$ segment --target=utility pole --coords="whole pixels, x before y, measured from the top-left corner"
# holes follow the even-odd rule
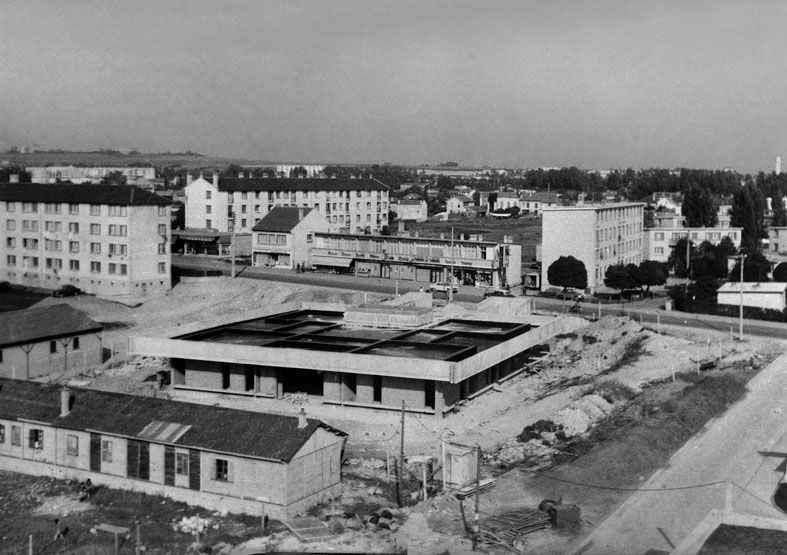
[[[397,475],[397,501],[400,508],[402,506],[400,493],[403,480],[404,454],[405,419],[405,401],[402,399],[400,440],[400,458]]]
[[[480,531],[479,524],[480,487],[480,474],[481,452],[480,445],[477,445],[475,450],[476,452],[476,477],[474,517],[473,534],[473,543],[472,548],[476,551]]]
[[[454,228],[452,225],[451,230],[451,253],[450,274],[448,282],[448,290],[449,302],[453,302],[453,295],[454,273]]]
[[[745,257],[742,253],[740,256],[740,276],[739,317],[739,337],[740,341],[744,341],[743,328],[743,301],[744,265]]]

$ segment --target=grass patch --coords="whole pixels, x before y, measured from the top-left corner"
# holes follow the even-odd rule
[[[592,392],[602,397],[610,403],[616,403],[622,401],[628,401],[636,397],[637,393],[633,388],[616,379],[611,379],[600,382],[596,386]]]
[[[708,538],[700,550],[699,555],[722,554],[759,553],[784,553],[787,542],[787,532],[778,530],[721,524]]]
[[[646,336],[640,335],[627,343],[620,357],[605,370],[600,375],[608,374],[616,371],[628,365],[636,362],[645,353],[643,345],[647,338]]]

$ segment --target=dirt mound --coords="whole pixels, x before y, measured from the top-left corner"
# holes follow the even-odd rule
[[[613,410],[614,406],[608,402],[601,396],[592,394],[580,398],[567,407],[557,412],[554,417],[554,423],[562,429],[563,434],[567,437],[571,437],[584,434],[597,422],[602,418],[609,414]]]

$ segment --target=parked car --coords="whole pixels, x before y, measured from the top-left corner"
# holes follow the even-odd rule
[[[452,289],[454,293],[458,291],[458,286],[456,282],[450,283],[452,282],[438,282],[430,285],[430,290],[434,292],[441,292],[448,293]]]
[[[63,297],[74,296],[82,294],[82,290],[72,285],[66,284],[68,285],[63,285],[60,289],[53,291],[52,296],[55,297]]]
[[[500,288],[498,289],[490,289],[484,292],[484,297],[514,297],[510,290],[505,288]]]

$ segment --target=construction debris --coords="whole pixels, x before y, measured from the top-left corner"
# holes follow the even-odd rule
[[[477,488],[475,484],[453,491],[456,498],[462,500],[475,494]],[[495,478],[487,478],[479,481],[478,492],[483,493],[489,490],[493,487],[496,480]]]
[[[540,510],[526,509],[520,509],[499,514],[488,518],[480,525],[477,539],[480,546],[485,549],[503,548],[515,553],[521,553],[524,542],[523,536],[539,530],[550,528],[550,516],[545,512]]]
[[[334,534],[325,523],[314,517],[302,517],[280,521],[302,542],[309,542],[327,540],[333,538]]]

